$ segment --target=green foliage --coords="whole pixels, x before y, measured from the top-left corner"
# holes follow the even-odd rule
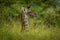
[[[26,0],[0,0],[0,19],[2,19],[3,21],[3,19],[8,21],[12,21],[13,19],[17,20],[15,19],[20,15],[21,9],[22,6],[26,6],[25,7],[29,5],[31,6],[32,11],[36,13],[37,15],[37,20],[43,20],[44,22],[44,24],[48,25],[52,25],[50,24],[54,25],[58,25],[60,28],[60,24],[59,26],[60,22],[59,16],[60,18],[59,14],[60,16],[59,12],[60,13],[59,9],[60,7],[56,7],[55,2],[57,1],[53,0],[28,0],[30,1]],[[55,7],[55,8],[54,9],[54,7]],[[57,8],[57,9],[56,10],[56,8]],[[52,11],[51,12],[51,10],[52,10]],[[48,12],[48,13],[47,14],[47,12]],[[57,13],[57,14],[56,15],[56,13]]]

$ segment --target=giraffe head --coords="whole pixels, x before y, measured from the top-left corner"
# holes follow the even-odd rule
[[[27,8],[23,7],[22,8],[23,13],[28,15],[29,16],[36,17],[37,16],[36,13],[32,12],[32,11],[29,6]]]
[[[36,13],[32,12],[32,11],[28,5],[27,9],[27,13],[29,16],[36,17],[37,16]]]

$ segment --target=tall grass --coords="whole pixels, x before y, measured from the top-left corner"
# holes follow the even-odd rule
[[[29,32],[21,32],[21,25],[19,21],[13,21],[7,24],[6,22],[2,24],[4,25],[3,26],[1,30],[0,31],[0,40],[60,40],[60,28],[54,27],[47,28],[45,25],[40,26],[35,28],[32,24],[34,23],[30,23],[31,27],[30,25],[30,29]]]

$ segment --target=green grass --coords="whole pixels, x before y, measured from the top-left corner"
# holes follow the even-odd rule
[[[54,27],[56,28],[50,27],[52,28],[47,28],[47,27],[43,25],[44,26],[35,27],[37,28],[31,27],[33,26],[31,22],[30,25],[30,31],[28,32],[21,32],[21,27],[20,22],[16,21],[11,22],[13,23],[10,23],[6,24],[8,23],[3,23],[3,26],[0,31],[0,40],[60,40],[60,28]]]

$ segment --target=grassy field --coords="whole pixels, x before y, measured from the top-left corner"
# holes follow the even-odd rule
[[[30,26],[30,31],[28,32],[21,32],[21,27],[20,22],[16,21],[15,21],[11,23],[4,22],[2,26],[4,27],[0,28],[0,40],[60,40],[60,28],[55,27],[54,29],[53,27],[47,28],[46,26],[42,26],[36,27],[36,28],[32,26],[32,23],[30,23],[31,27]]]

